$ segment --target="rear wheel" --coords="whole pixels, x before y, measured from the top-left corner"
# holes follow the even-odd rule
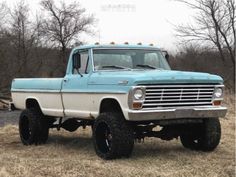
[[[210,119],[205,119],[202,124],[198,124],[197,126],[193,127],[190,128],[191,131],[189,131],[182,135],[180,137],[181,142],[185,148],[188,148],[193,150],[212,151],[217,147],[220,141],[221,135],[221,128],[220,123],[218,118],[208,118]]]
[[[45,144],[47,142],[49,134],[49,130],[50,126],[49,120],[42,115],[41,114],[40,127],[41,125],[40,130],[39,140],[38,143],[41,144]]]
[[[102,113],[95,121],[95,122],[93,126],[93,141],[95,149],[97,155],[104,159],[111,159],[118,158],[123,156],[128,158],[131,154],[133,149],[134,143],[133,132],[121,114],[113,113]]]
[[[22,110],[19,121],[19,132],[21,140],[24,145],[39,144],[43,144],[47,142],[49,131],[49,126],[46,119],[44,119],[44,117],[42,113],[39,110],[35,109],[27,109],[23,111]]]

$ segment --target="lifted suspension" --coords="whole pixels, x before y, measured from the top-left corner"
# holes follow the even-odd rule
[[[184,125],[171,125],[165,126],[159,131],[153,131],[153,128],[157,126],[158,125],[153,124],[152,125],[140,126],[136,126],[134,129],[134,133],[135,139],[136,139],[140,142],[142,139],[143,141],[145,137],[154,137],[159,138],[163,140],[171,140],[175,138],[177,138],[186,131],[186,126],[184,129]]]

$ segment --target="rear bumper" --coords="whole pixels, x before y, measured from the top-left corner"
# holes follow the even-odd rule
[[[181,108],[171,108],[156,110],[131,110],[128,112],[129,120],[132,121],[138,121],[157,120],[178,119],[183,118],[206,118],[221,117],[225,117],[227,110],[227,108],[226,107],[216,106],[211,106],[207,107],[201,107]]]

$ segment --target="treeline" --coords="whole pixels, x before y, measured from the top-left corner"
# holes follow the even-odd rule
[[[227,52],[224,52],[224,56],[226,59],[226,61],[222,60],[220,53],[216,50],[200,47],[198,46],[188,45],[179,49],[178,53],[174,55],[170,55],[169,63],[170,63],[172,69],[177,70],[193,71],[200,72],[205,72],[213,74],[219,75],[224,79],[224,83],[226,88],[229,92],[234,92],[235,90],[235,65],[230,61],[230,57]]]
[[[9,96],[10,92],[10,85],[13,78],[22,77],[62,77],[65,73],[68,55],[72,46],[83,44],[79,39],[81,33],[93,34],[93,27],[96,20],[92,15],[87,14],[84,8],[82,8],[78,2],[70,4],[62,1],[56,5],[53,0],[42,0],[40,3],[40,11],[32,16],[32,13],[24,0],[20,0],[14,7],[7,7],[4,3],[0,3],[0,79],[0,97],[5,95]],[[235,14],[235,4],[234,0],[224,0],[220,1],[214,0],[194,0],[199,2],[203,2],[217,12],[219,6],[222,8],[224,4],[218,4],[216,3],[226,2],[225,9],[229,9],[229,13],[223,18],[226,22],[229,17],[228,27],[220,22],[220,26],[208,25],[207,28],[214,28],[204,31],[212,33],[205,35],[212,39],[212,44],[209,48],[196,46],[195,42],[192,38],[188,39],[193,41],[190,45],[181,45],[177,54],[171,56],[169,62],[172,69],[205,72],[221,75],[224,78],[227,89],[233,91],[235,90],[235,44],[235,15],[231,17],[231,13]],[[178,34],[182,34],[181,38],[192,36],[198,37],[197,34],[191,34],[197,30],[186,28],[177,28]],[[183,29],[190,29],[190,31],[183,31]],[[211,22],[211,16],[207,21]],[[189,3],[186,0],[181,2]],[[227,31],[223,31],[226,27]],[[220,12],[217,17],[220,17]],[[213,35],[216,31],[216,36]]]
[[[0,95],[9,95],[10,84],[13,78],[20,77],[54,77],[61,76],[64,74],[67,57],[70,48],[74,45],[82,44],[78,37],[82,33],[87,33],[92,34],[93,32],[92,28],[96,19],[91,15],[87,14],[85,10],[78,2],[64,3],[67,1],[61,1],[56,4],[53,0],[42,0],[39,5],[41,10],[34,14],[29,8],[28,4],[24,0],[20,0],[12,7],[8,7],[4,2],[0,3],[0,76],[1,80],[0,85]]]
[[[191,2],[186,0],[176,0],[179,2],[184,4],[193,10],[196,13],[193,17],[193,21],[189,22],[189,23],[176,25],[176,36],[178,36],[184,47],[187,43],[187,47],[176,56],[176,60],[174,60],[174,67],[192,70],[201,71],[205,71],[218,74],[224,77],[226,85],[228,89],[235,90],[235,72],[236,50],[236,5],[235,0],[192,0]]]
[[[29,55],[25,64],[21,67],[20,62],[16,62],[16,57],[15,50],[8,41],[6,44],[0,46],[0,58],[1,62],[0,69],[0,76],[1,80],[0,87],[0,93],[4,95],[9,95],[9,90],[12,79],[18,77],[60,77],[64,76],[66,69],[66,63],[61,64],[62,69],[58,70],[58,62],[60,62],[60,51],[58,48],[36,47],[32,47],[32,51]],[[223,62],[218,51],[206,49],[205,48],[193,47],[192,45],[179,49],[178,54],[172,55],[170,54],[169,64],[173,70],[191,71],[200,72],[205,72],[220,75],[224,79],[226,88],[228,91],[233,92],[235,89],[235,79],[234,72],[235,66],[230,62]],[[67,58],[71,49],[67,49],[66,56]],[[227,55],[224,57],[228,57]]]

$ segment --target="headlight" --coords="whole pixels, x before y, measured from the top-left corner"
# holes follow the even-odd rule
[[[220,98],[221,96],[222,98],[223,92],[222,88],[216,88],[214,92],[214,97],[216,98]]]
[[[129,92],[128,103],[130,109],[137,110],[142,109],[142,106],[145,99],[145,87],[139,86],[133,86],[130,90]]]
[[[134,96],[135,100],[139,100],[143,98],[144,94],[142,89],[136,89],[134,92]]]

